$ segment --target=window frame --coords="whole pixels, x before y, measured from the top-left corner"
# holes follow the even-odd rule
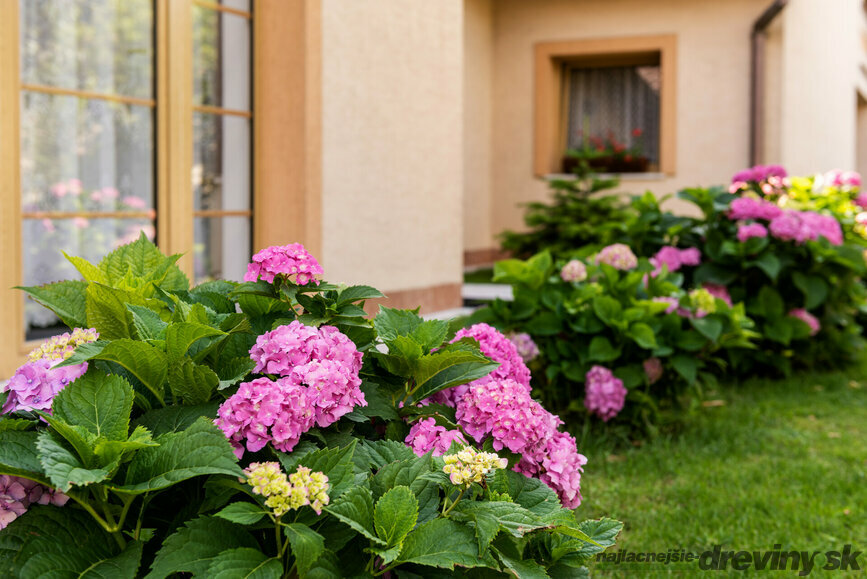
[[[253,0],[252,125],[252,193],[253,251],[265,246],[302,242],[316,255],[321,250],[321,0]],[[192,279],[193,267],[194,212],[191,174],[193,155],[193,82],[192,11],[194,5],[212,8],[220,4],[211,0],[155,0],[156,162],[157,243],[165,254],[183,253],[178,265]],[[0,260],[0,299],[3,305],[5,330],[0,338],[0,381],[10,376],[38,341],[25,342],[22,293],[13,288],[22,284],[21,196],[20,185],[20,59],[19,0],[0,0]]]
[[[566,146],[566,134],[568,114],[567,83],[563,74],[564,65],[605,66],[624,66],[646,63],[649,57],[658,55],[660,70],[660,124],[659,171],[672,177],[676,171],[676,96],[677,88],[676,67],[677,37],[672,35],[600,38],[537,43],[534,48],[535,55],[534,134],[533,173],[539,178],[558,172]]]

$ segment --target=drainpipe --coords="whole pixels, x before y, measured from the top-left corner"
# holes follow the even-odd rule
[[[762,104],[764,99],[764,52],[765,34],[768,27],[788,3],[788,0],[775,0],[761,15],[754,23],[751,35],[751,81],[750,104],[750,137],[749,150],[750,166],[757,165],[759,152],[762,148],[764,136],[763,126],[764,126],[763,108]]]

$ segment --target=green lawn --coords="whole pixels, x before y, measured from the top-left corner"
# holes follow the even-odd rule
[[[857,558],[862,570],[850,575],[863,576],[867,567],[867,366],[844,374],[806,374],[783,381],[757,380],[722,388],[710,397],[724,402],[717,406],[703,407],[677,436],[656,438],[640,447],[624,449],[605,443],[586,442],[581,449],[589,458],[582,481],[584,500],[578,514],[582,517],[610,516],[626,523],[617,548],[637,552],[664,552],[674,548],[700,553],[721,544],[723,551],[773,550],[776,543],[784,550],[839,551],[847,544],[865,552]],[[704,575],[695,562],[664,565],[594,565],[593,575],[616,576],[628,573],[637,576]],[[815,569],[810,576],[849,576]],[[745,575],[728,568],[728,573],[712,572],[707,576]]]

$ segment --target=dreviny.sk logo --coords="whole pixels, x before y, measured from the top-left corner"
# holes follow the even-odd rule
[[[696,570],[696,566],[703,571],[773,571],[784,570],[799,571],[798,575],[805,576],[811,574],[814,570],[829,571],[861,570],[858,558],[863,552],[853,550],[852,545],[846,543],[841,550],[816,551],[796,550],[784,550],[781,544],[774,544],[772,550],[759,550],[745,551],[723,550],[721,545],[716,545],[711,549],[700,553],[678,548],[660,552],[637,552],[620,550],[596,555],[596,562],[603,568],[610,565],[616,565],[623,569],[645,569],[656,567],[673,566],[682,570]]]

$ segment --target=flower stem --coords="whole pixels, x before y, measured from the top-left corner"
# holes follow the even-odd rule
[[[449,507],[443,511],[442,516],[446,517],[460,500],[466,491],[466,487],[461,490],[459,494]]]

